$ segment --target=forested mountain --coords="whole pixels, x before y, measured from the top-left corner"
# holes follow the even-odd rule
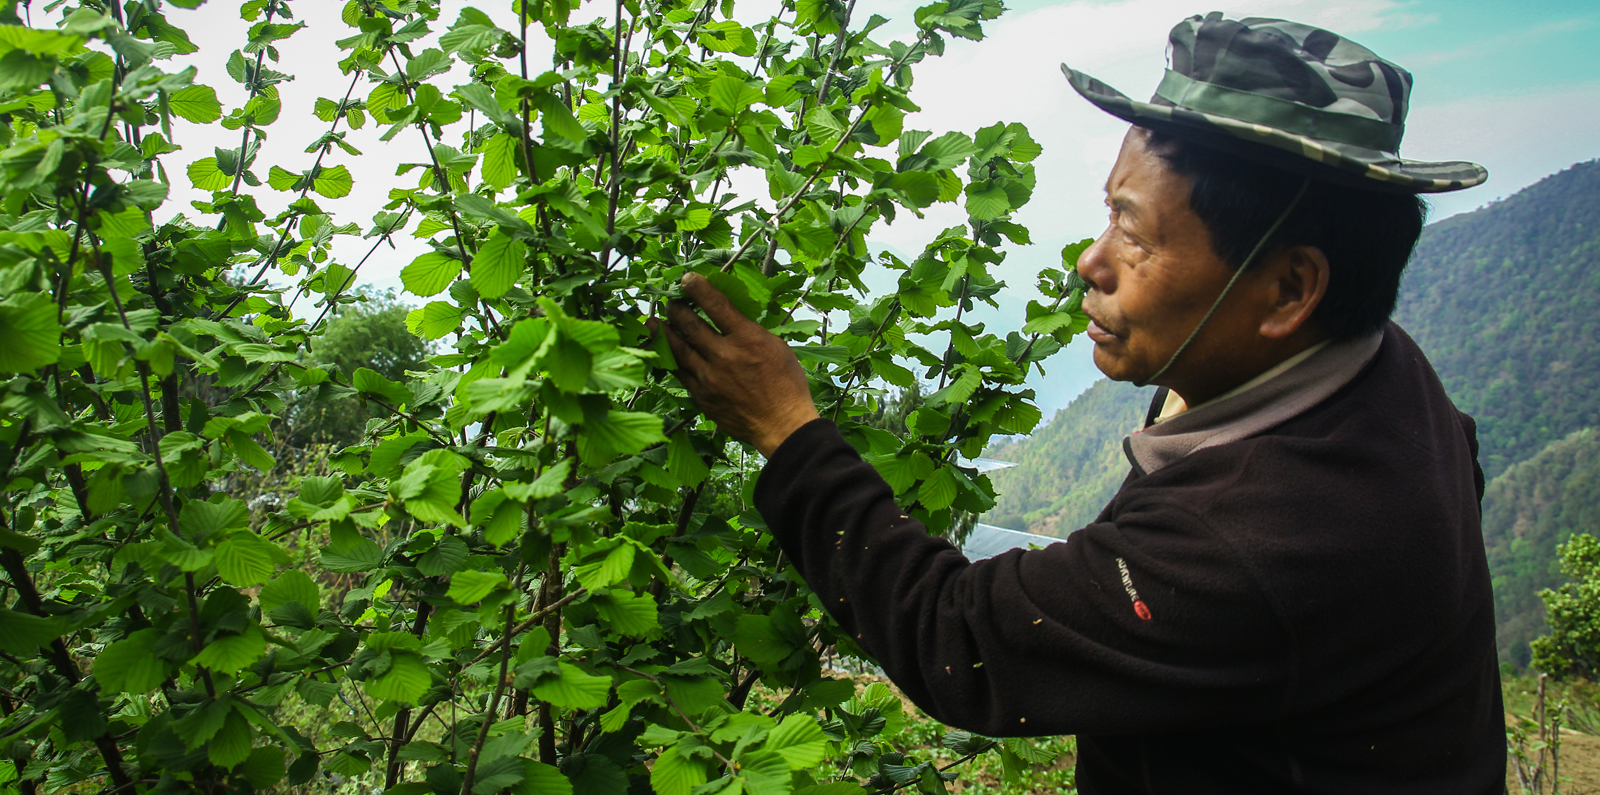
[[[1427,227],[1408,271],[1396,317],[1426,350],[1457,404],[1479,419],[1483,466],[1490,478],[1576,430],[1600,424],[1600,184],[1600,161],[1589,161],[1560,172],[1503,201]],[[1030,438],[989,452],[1020,466],[993,475],[1001,499],[984,521],[1029,532],[1063,535],[1091,520],[1113,493],[1127,471],[1120,440],[1139,424],[1151,391],[1103,381],[1092,387]],[[1554,540],[1541,538],[1538,559],[1552,561]]]
[[[990,474],[999,491],[997,506],[983,520],[988,523],[1019,530],[1062,537],[1091,521],[1112,496],[1129,470],[1121,445],[1123,437],[1141,424],[1155,388],[1141,388],[1102,379],[1073,401],[1030,438],[988,451],[990,457],[1017,463],[1018,467]]]
[[[1528,659],[1527,642],[1545,632],[1544,609],[1536,592],[1565,583],[1553,550],[1575,531],[1600,532],[1600,430],[1590,428],[1575,432],[1553,443],[1528,460],[1514,464],[1487,486],[1484,503],[1484,535],[1496,593],[1497,635],[1502,656],[1525,665]]]
[[[1482,464],[1489,478],[1578,429],[1600,425],[1600,225],[1600,161],[1588,161],[1551,176],[1505,200],[1475,212],[1453,217],[1427,228],[1407,273],[1396,317],[1426,351],[1457,405],[1478,419]]]

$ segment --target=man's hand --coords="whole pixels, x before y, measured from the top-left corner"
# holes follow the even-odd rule
[[[784,341],[741,314],[725,295],[699,274],[688,273],[682,281],[688,296],[721,330],[721,334],[681,300],[668,305],[666,328],[653,319],[648,322],[652,331],[664,331],[678,365],[677,377],[711,420],[735,439],[754,445],[768,459],[791,433],[819,416],[810,394],[807,378],[797,358]]]

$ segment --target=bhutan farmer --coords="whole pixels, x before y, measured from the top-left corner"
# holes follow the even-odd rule
[[[1411,75],[1336,34],[1276,19],[1227,20],[1215,14],[1183,21],[1171,32],[1171,66],[1151,103],[1138,102],[1068,68],[1071,85],[1094,104],[1132,123],[1106,185],[1110,225],[1079,261],[1096,365],[1113,379],[1161,385],[1145,425],[1124,442],[1132,472],[1097,520],[1060,543],[974,563],[896,508],[891,489],[813,406],[803,371],[784,343],[742,317],[705,280],[691,277],[686,290],[720,332],[679,303],[668,317],[683,383],[717,425],[768,456],[755,498],[777,539],[836,619],[918,705],[943,723],[991,735],[1077,734],[1082,793],[1499,793],[1504,783],[1504,737],[1488,575],[1478,521],[1481,489],[1473,421],[1455,409],[1419,348],[1390,318],[1405,263],[1422,228],[1424,208],[1416,193],[1469,188],[1487,175],[1472,163],[1414,163],[1397,157]]]

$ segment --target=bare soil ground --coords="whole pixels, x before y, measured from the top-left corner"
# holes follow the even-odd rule
[[[1563,729],[1559,757],[1559,792],[1565,795],[1600,795],[1600,737]],[[1507,792],[1517,795],[1522,792],[1514,771],[1508,767],[1507,780]],[[1508,714],[1508,723],[1512,718]]]

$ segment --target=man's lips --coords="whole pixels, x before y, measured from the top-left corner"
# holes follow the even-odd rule
[[[1105,342],[1116,339],[1118,336],[1110,332],[1090,313],[1090,323],[1086,331],[1091,340],[1097,343]]]

